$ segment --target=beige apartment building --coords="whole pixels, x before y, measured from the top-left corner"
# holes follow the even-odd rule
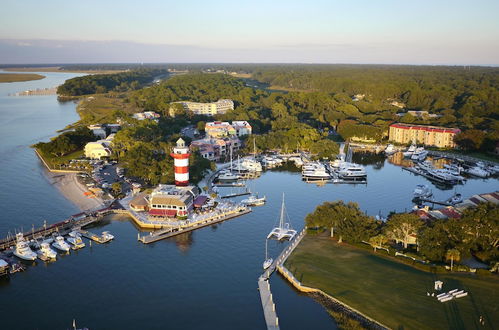
[[[423,144],[427,146],[433,146],[441,148],[455,148],[454,136],[462,131],[456,128],[449,128],[433,126],[405,124],[401,123],[396,123],[389,126],[389,139],[390,141],[402,144],[408,144],[414,142],[418,144]]]
[[[203,103],[186,101],[174,102],[175,103],[179,103],[183,106],[186,111],[190,111],[197,115],[205,115],[212,116],[218,114],[223,114],[230,110],[234,110],[234,102],[229,99],[221,99],[217,101],[209,103]]]

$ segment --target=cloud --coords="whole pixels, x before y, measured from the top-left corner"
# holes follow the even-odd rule
[[[301,43],[291,44],[257,45],[241,47],[232,47],[226,44],[207,47],[193,45],[153,44],[140,43],[127,41],[59,40],[31,39],[27,40],[15,39],[0,39],[0,64],[16,64],[39,63],[49,64],[72,63],[109,63],[113,62],[130,63],[156,63],[160,62],[175,63],[240,63],[244,62],[255,63],[368,63],[391,64],[450,64],[497,65],[499,57],[499,46],[493,43],[465,42],[435,46],[424,42],[400,43]]]

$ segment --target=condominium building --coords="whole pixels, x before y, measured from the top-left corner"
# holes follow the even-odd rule
[[[456,128],[449,128],[433,126],[404,124],[402,123],[396,123],[389,126],[389,140],[397,143],[406,144],[413,142],[420,144],[442,148],[454,148],[456,145],[454,141],[454,136],[462,131]]]
[[[205,115],[212,116],[218,114],[223,114],[230,110],[234,110],[234,102],[229,99],[221,99],[217,101],[209,103],[203,103],[186,101],[174,102],[175,103],[179,103],[183,106],[186,111],[190,111],[197,115]]]
[[[240,137],[246,135],[250,135],[252,132],[252,128],[250,124],[246,121],[233,121],[232,123],[226,122],[214,121],[216,122],[210,122],[206,123],[205,127],[205,131],[208,137],[216,138],[236,136]]]

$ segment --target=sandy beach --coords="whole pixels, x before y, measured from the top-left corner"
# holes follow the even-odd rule
[[[91,198],[84,194],[88,192],[88,190],[85,186],[78,182],[76,173],[54,173],[46,171],[46,175],[51,184],[58,188],[58,189],[63,195],[65,197],[74,204],[82,211],[93,210],[99,209],[104,207],[104,201],[99,197],[95,197]]]

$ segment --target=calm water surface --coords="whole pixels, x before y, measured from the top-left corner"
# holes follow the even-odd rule
[[[117,237],[111,244],[95,245],[59,258],[55,263],[46,264],[38,261],[25,272],[14,275],[10,280],[0,281],[0,303],[1,329],[65,329],[71,327],[72,319],[76,318],[78,325],[96,329],[122,328],[129,329],[149,328],[194,329],[263,329],[265,325],[256,284],[264,257],[264,239],[277,220],[282,192],[286,192],[286,201],[289,217],[294,228],[302,229],[304,216],[322,202],[340,199],[358,202],[362,209],[373,215],[381,211],[385,215],[391,210],[402,211],[411,207],[411,196],[415,185],[427,181],[404,171],[382,158],[356,155],[357,160],[367,164],[369,184],[365,185],[326,185],[321,187],[301,182],[300,173],[281,171],[266,172],[252,183],[257,192],[268,197],[267,206],[255,208],[251,214],[211,227],[149,245],[137,243],[137,229],[125,218],[116,217],[94,231],[110,230]],[[45,218],[48,222],[58,221],[79,211],[57,191],[44,176],[44,170],[29,145],[53,136],[57,130],[78,119],[74,103],[58,103],[55,96],[10,97],[6,94],[33,88],[52,87],[75,75],[58,73],[42,73],[48,77],[38,81],[0,85],[0,208],[0,234],[4,236],[15,229],[42,225]],[[335,324],[319,304],[293,290],[279,275],[273,275],[271,284],[281,327],[285,329],[320,329],[335,328]],[[497,178],[488,180],[470,180],[458,189],[464,196],[492,191],[499,187]],[[449,197],[454,191],[434,188],[436,198],[441,199]],[[269,249],[275,256],[282,247],[280,243],[272,242]]]

